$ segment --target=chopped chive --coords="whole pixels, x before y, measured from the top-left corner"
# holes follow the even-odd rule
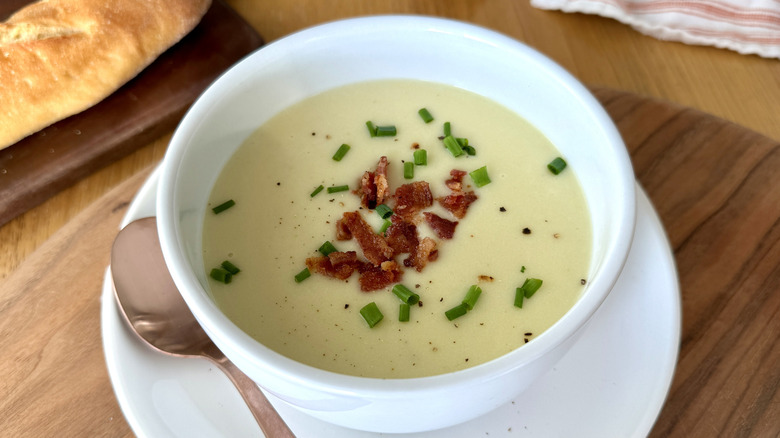
[[[475,156],[476,154],[476,150],[473,146],[467,145],[462,147],[463,151],[467,153],[470,156]]]
[[[371,329],[383,319],[383,315],[379,309],[375,302],[371,302],[360,309],[360,313],[369,326]]]
[[[426,124],[429,123],[435,119],[433,117],[430,113],[426,108],[421,108],[418,112],[418,113],[422,119]]]
[[[296,283],[299,283],[310,277],[311,274],[308,268],[304,268],[304,269],[297,274],[296,274],[294,278]]]
[[[467,138],[455,138],[458,143],[461,147],[465,147],[469,145],[469,142]]]
[[[522,273],[524,273],[526,269],[525,265],[522,265],[520,271]]]
[[[469,173],[471,178],[477,187],[481,187],[486,185],[490,183],[491,181],[488,174],[486,166],[484,166]]]
[[[340,186],[332,186],[327,188],[327,192],[330,193],[335,193],[349,190],[349,189],[348,185],[342,185]]]
[[[419,296],[405,286],[399,283],[395,285],[392,289],[392,291],[401,301],[411,305],[417,304],[419,301]]]
[[[310,197],[314,197],[315,196],[319,193],[324,189],[324,187],[323,185],[319,185],[310,195]]]
[[[342,144],[333,156],[332,159],[336,161],[341,161],[341,160],[347,153],[350,149],[350,146],[347,144]]]
[[[458,157],[464,153],[462,148],[455,138],[448,134],[443,140],[444,145],[450,152],[454,157]]]
[[[410,319],[410,305],[406,303],[400,303],[399,310],[399,316],[398,320],[401,322],[408,322]]]
[[[366,124],[368,130],[371,138],[376,137],[377,133],[377,127],[371,121],[367,121]]]
[[[403,174],[405,179],[413,179],[414,177],[414,163],[410,161],[406,161],[405,163],[404,161],[404,169]]]
[[[217,281],[227,284],[232,281],[232,274],[225,269],[217,268],[213,268],[210,272],[210,277]]]
[[[221,267],[232,275],[234,275],[240,272],[240,269],[228,260],[226,260],[221,263]]]
[[[393,210],[385,204],[379,204],[375,209],[376,213],[383,219],[388,219],[393,214]]]
[[[319,248],[318,251],[324,255],[325,256],[333,252],[338,252],[337,248],[329,241],[325,241]]]
[[[524,291],[525,298],[531,298],[537,291],[542,285],[542,280],[533,278],[528,278],[530,279],[526,279],[522,287]]]
[[[379,137],[395,136],[397,133],[396,127],[393,125],[389,125],[387,126],[378,126],[376,129],[376,136]]]
[[[523,307],[523,303],[525,292],[523,288],[522,287],[518,287],[517,289],[516,287],[516,292],[514,300],[514,306],[521,308]]]
[[[380,234],[384,235],[388,228],[392,225],[392,221],[388,219],[385,219],[380,229],[379,234]]]
[[[474,307],[479,297],[482,292],[481,288],[476,285],[472,285],[467,292],[466,296],[462,302],[464,304],[468,307],[468,310],[472,310]]]
[[[450,136],[451,134],[451,126],[450,122],[445,122],[443,125],[443,133],[444,137]]]
[[[449,321],[451,321],[466,314],[468,311],[468,305],[462,303],[452,308],[445,312],[445,315]]]
[[[561,172],[566,168],[567,164],[561,157],[557,157],[547,165],[548,169],[555,175],[557,175]]]
[[[415,165],[427,165],[427,151],[424,149],[419,149],[414,151],[413,156]]]
[[[236,202],[232,199],[229,200],[211,209],[215,213],[213,214],[218,214],[234,206]]]

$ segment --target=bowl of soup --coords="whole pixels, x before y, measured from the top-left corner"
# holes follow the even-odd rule
[[[628,154],[616,128],[596,99],[571,75],[536,50],[499,33],[463,22],[420,16],[376,16],[332,22],[295,33],[259,49],[226,72],[199,97],[178,126],[163,161],[157,203],[159,234],[166,263],[180,292],[202,326],[224,353],[265,391],[316,418],[355,429],[391,433],[418,432],[451,426],[481,415],[516,398],[564,355],[613,288],[627,257],[634,229],[634,178]]]

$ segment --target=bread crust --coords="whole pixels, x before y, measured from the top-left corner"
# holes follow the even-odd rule
[[[51,124],[91,107],[112,93],[139,73],[163,52],[178,41],[195,27],[210,6],[211,0],[41,0],[19,10],[0,26],[0,150]]]

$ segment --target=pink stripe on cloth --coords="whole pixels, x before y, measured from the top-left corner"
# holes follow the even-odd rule
[[[780,58],[780,0],[576,0],[530,0],[533,6],[542,9],[594,14],[614,19],[626,24],[643,33],[660,39],[678,41],[689,44],[708,45],[732,50],[744,54],[754,54],[769,58]]]

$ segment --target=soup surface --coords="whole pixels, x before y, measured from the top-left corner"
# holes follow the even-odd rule
[[[586,283],[591,251],[591,226],[583,194],[571,167],[554,176],[546,165],[560,154],[540,132],[513,112],[481,96],[451,86],[410,80],[390,80],[355,84],[327,91],[291,106],[260,126],[231,157],[214,186],[204,222],[203,250],[206,273],[227,259],[242,270],[227,284],[210,279],[210,288],[217,305],[243,330],[273,350],[314,367],[350,375],[386,378],[408,378],[440,374],[485,363],[521,346],[542,334],[574,304]],[[384,221],[376,212],[361,205],[361,179],[366,171],[375,172],[381,156],[387,157],[387,179],[390,194],[403,184],[425,180],[435,201],[424,210],[457,223],[452,238],[441,238],[423,219],[415,218],[420,240],[427,236],[435,242],[437,251],[421,271],[402,265],[408,253],[394,257],[402,272],[399,282],[420,296],[420,302],[411,306],[409,322],[398,321],[400,301],[390,285],[370,292],[362,291],[357,270],[345,281],[314,273],[299,283],[294,278],[327,240],[341,252],[355,251],[359,259],[366,260],[356,239],[338,240],[336,225],[346,212],[357,212],[378,234]],[[485,166],[491,182],[478,188],[469,175],[462,178],[462,191],[473,191],[477,198],[458,219],[437,200],[454,192],[446,183],[454,169],[470,172]],[[441,140],[444,122],[450,122],[453,137],[467,138],[476,153],[454,157]],[[483,290],[474,308],[450,322],[444,312],[460,304],[472,284]],[[516,308],[515,293],[528,277],[543,280],[542,288]],[[404,162],[412,161],[415,149],[427,151],[427,165],[415,165],[413,179],[404,178]],[[359,310],[373,301],[385,317],[371,329]],[[365,121],[381,126],[395,125],[397,135],[370,137]],[[209,209],[231,198],[236,205],[216,215]],[[349,186],[349,191],[311,193],[318,187]],[[351,147],[339,162],[331,158],[343,143]],[[426,124],[417,111],[425,107],[435,119]]]

